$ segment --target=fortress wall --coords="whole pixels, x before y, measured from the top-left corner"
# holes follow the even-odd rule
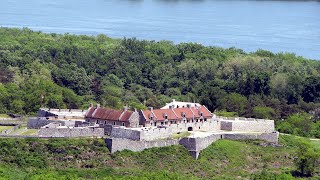
[[[104,129],[102,128],[41,128],[39,132],[39,137],[103,137],[104,135]]]
[[[275,131],[274,121],[272,120],[234,120],[236,121],[221,120],[221,130],[235,131],[250,132],[271,132]]]
[[[141,133],[141,140],[145,140],[149,141],[159,139],[163,139],[168,138],[172,136],[172,134],[176,133],[175,129],[171,127],[167,127],[163,128],[158,128],[146,130],[142,130]]]
[[[185,147],[189,151],[190,155],[196,159],[199,157],[200,151],[206,148],[214,142],[225,137],[221,134],[212,134],[212,135],[205,137],[192,138],[188,137],[181,139],[179,143]]]
[[[116,138],[125,138],[133,140],[145,140],[150,141],[158,139],[163,139],[172,137],[172,134],[176,134],[175,133],[188,131],[189,126],[190,127],[194,130],[198,130],[211,131],[220,129],[220,122],[216,121],[211,121],[209,122],[202,122],[174,124],[160,128],[146,128],[141,130],[137,130],[118,127],[113,127],[111,131],[110,136]]]
[[[198,122],[190,123],[172,124],[170,125],[165,128],[160,128],[147,130],[143,130],[142,136],[141,139],[148,140],[161,139],[166,138],[170,138],[172,135],[173,134],[180,132],[184,132],[188,131],[188,128],[191,127],[193,131],[201,130],[204,131],[210,131],[219,130],[220,128],[220,122],[216,121],[209,121],[205,122]]]
[[[147,141],[136,141],[128,139],[120,138],[109,138],[105,140],[105,141],[110,152],[113,153],[119,151],[126,150],[124,149],[130,150],[135,152],[142,151],[145,149],[149,148],[158,147],[162,147],[174,145],[179,145],[179,141],[177,140],[167,140]]]
[[[44,126],[53,122],[58,122],[60,121],[56,121],[44,119],[33,118],[29,118],[27,124],[27,128],[32,129],[39,129]]]
[[[201,151],[209,146],[216,141],[220,139],[242,140],[255,139],[265,140],[265,141],[274,143],[278,143],[278,139],[279,133],[275,132],[273,133],[258,133],[236,134],[227,134],[225,133],[215,134],[205,137],[200,137],[194,138],[190,137],[186,137],[179,140],[161,140],[145,141],[147,140],[136,141],[128,139],[120,138],[110,138],[106,139],[107,146],[111,153],[113,153],[117,151],[121,151],[126,149],[133,151],[141,151],[148,148],[157,147],[161,147],[174,145],[178,145],[178,144],[182,145],[189,151],[190,155],[196,159],[199,157]]]
[[[233,123],[229,121],[222,121],[220,122],[221,126],[220,125],[221,129],[222,130],[232,131],[232,125]]]
[[[40,129],[42,127],[51,123],[59,123],[64,126],[73,127],[77,126],[76,125],[76,122],[81,122],[83,121],[66,120],[49,120],[45,118],[29,118],[27,124],[27,128],[30,129]]]
[[[134,140],[141,140],[141,131],[129,129],[127,129],[119,127],[113,127],[111,131],[111,132],[110,136],[114,138],[124,138]]]

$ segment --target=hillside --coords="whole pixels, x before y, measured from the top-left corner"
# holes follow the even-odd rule
[[[119,152],[111,155],[105,145],[102,139],[51,139],[47,140],[43,139],[0,139],[0,177],[7,179],[76,179],[81,178],[86,179],[112,179],[116,178],[147,179],[161,179],[165,178],[176,179],[194,179],[209,178],[226,179],[245,178],[252,179],[261,177],[266,178],[278,177],[284,179],[290,179],[291,175],[290,172],[295,169],[293,162],[295,155],[296,147],[298,140],[292,136],[281,136],[280,141],[283,147],[265,147],[261,146],[261,142],[253,141],[248,142],[224,140],[220,140],[210,146],[202,152],[199,160],[194,160],[182,146],[175,146],[160,148],[154,148],[135,153],[127,151]],[[320,143],[316,144],[320,149]]]

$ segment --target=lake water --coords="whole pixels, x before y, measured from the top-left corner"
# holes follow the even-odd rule
[[[0,26],[9,27],[25,27],[46,32],[83,34],[94,35],[101,33],[111,37],[136,37],[140,39],[159,40],[170,40],[176,43],[183,42],[193,42],[216,46],[241,48],[249,52],[260,48],[276,52],[293,52],[308,58],[320,60],[320,2],[314,1],[264,1],[242,0],[0,0]]]

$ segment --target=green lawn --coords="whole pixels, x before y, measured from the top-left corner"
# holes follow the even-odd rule
[[[172,137],[173,139],[177,139],[189,136],[191,133],[186,131],[187,132],[182,132],[178,134],[178,133],[173,134]]]
[[[9,118],[11,117],[6,114],[0,114],[0,118]]]
[[[38,133],[38,129],[26,129],[26,130],[20,133],[20,135],[37,135]]]
[[[311,144],[313,145],[318,149],[320,149],[320,139],[311,139]]]
[[[15,126],[0,126],[0,131],[3,131],[8,130],[14,127]]]

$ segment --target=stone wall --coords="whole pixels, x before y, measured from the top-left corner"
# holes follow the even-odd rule
[[[235,131],[250,132],[271,132],[275,131],[274,121],[272,120],[258,120],[252,119],[254,120],[221,120],[221,130]]]
[[[27,124],[27,128],[30,129],[40,129],[42,127],[51,123],[60,123],[62,126],[75,127],[77,122],[81,122],[77,124],[81,124],[83,122],[81,121],[65,120],[49,120],[45,118],[41,117],[39,118],[29,118]]]
[[[266,142],[278,143],[278,138],[279,134],[278,132],[270,133],[253,133],[233,134],[222,132],[223,133],[212,134],[208,136],[204,137],[186,137],[179,140],[155,140],[149,141],[143,140],[137,141],[129,139],[119,138],[110,138],[106,139],[107,146],[111,153],[113,153],[117,151],[121,151],[126,149],[133,151],[141,151],[148,148],[157,147],[161,147],[174,145],[178,145],[178,144],[182,145],[189,151],[190,155],[196,159],[199,157],[201,151],[209,146],[216,141],[220,139],[242,140],[253,139],[258,139],[268,141]]]
[[[104,135],[104,128],[100,128],[82,127],[76,127],[74,128],[41,128],[39,132],[39,137],[103,137]]]
[[[217,121],[209,121],[207,122],[183,123],[181,124],[173,124],[159,128],[155,128],[149,127],[137,129],[130,129],[122,127],[113,127],[110,134],[111,137],[120,138],[125,138],[133,140],[146,140],[150,141],[158,139],[163,139],[172,137],[172,134],[176,134],[175,133],[188,131],[188,128],[192,128],[192,130],[197,130],[212,131],[220,129],[220,123]]]
[[[111,135],[109,136],[116,138],[124,138],[134,140],[141,140],[141,131],[130,129],[125,128],[121,127],[113,127],[111,133]]]
[[[118,138],[109,138],[105,140],[105,141],[110,152],[113,153],[119,151],[126,150],[124,149],[130,150],[136,152],[141,151],[148,148],[158,147],[162,147],[174,145],[179,145],[179,140],[167,140],[147,141],[136,141],[128,139]]]
[[[190,155],[196,159],[197,159],[200,153],[200,151],[206,148],[214,142],[225,137],[221,134],[213,134],[206,137],[198,137],[196,138],[188,137],[181,139],[179,143],[185,147],[189,151]]]
[[[106,135],[110,136],[112,131],[113,127],[112,125],[107,125],[103,126],[100,126],[104,128],[105,134]]]
[[[27,124],[27,128],[30,129],[39,129],[44,126],[53,122],[52,120],[48,120],[44,118],[29,118]]]

